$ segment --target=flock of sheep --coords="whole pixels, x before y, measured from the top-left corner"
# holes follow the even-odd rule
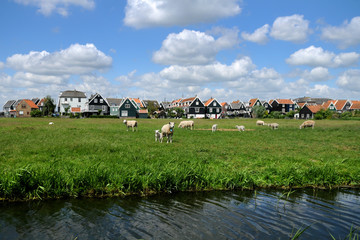
[[[161,130],[155,130],[155,141],[162,142],[164,137],[168,138],[167,139],[167,143],[172,143],[172,140],[175,124],[174,122],[169,122],[169,123],[162,126]],[[192,131],[194,128],[194,121],[190,120],[188,121],[181,121],[178,127],[181,128],[190,128]],[[123,122],[127,127],[127,132],[131,126],[133,133],[136,127],[137,130],[137,121],[133,120],[124,120]],[[279,125],[278,123],[265,123],[264,121],[258,120],[255,125],[268,126],[273,129],[278,129]],[[308,127],[312,127],[312,129],[314,128],[315,124],[315,122],[311,120],[307,120],[300,125],[300,129]],[[236,125],[235,128],[239,131],[245,131],[245,126],[241,125],[240,126]],[[217,130],[217,124],[212,125],[212,132],[218,131]]]

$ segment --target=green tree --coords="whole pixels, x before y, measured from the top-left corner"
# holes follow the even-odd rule
[[[149,115],[154,115],[154,112],[158,110],[159,109],[155,106],[155,102],[151,101],[149,101],[148,104],[147,108]]]
[[[182,108],[176,107],[177,108],[174,108],[175,113],[176,111],[176,117],[181,118],[184,114],[184,110]]]
[[[263,106],[257,105],[253,107],[252,110],[253,113],[255,118],[263,118],[265,114],[266,110],[267,109]]]
[[[50,95],[46,96],[45,98],[43,111],[43,115],[45,116],[50,115],[53,113],[54,113],[55,107],[54,101],[51,97]]]
[[[36,110],[31,111],[30,115],[32,116],[30,117],[41,117],[42,116],[42,112],[38,109],[34,109]]]

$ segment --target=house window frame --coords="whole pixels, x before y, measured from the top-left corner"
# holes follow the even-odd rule
[[[100,103],[104,103],[104,100],[102,99],[100,99]]]
[[[103,105],[102,108],[103,113],[104,112],[107,111],[106,105]]]
[[[130,108],[130,104],[125,104],[125,108],[128,109]]]
[[[98,99],[96,97],[94,100],[94,103],[98,103]]]
[[[81,98],[78,98],[78,102],[81,102]]]
[[[200,108],[198,107],[195,108],[195,113],[199,113],[200,112]]]

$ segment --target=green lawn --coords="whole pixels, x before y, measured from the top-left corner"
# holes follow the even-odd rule
[[[288,188],[312,186],[317,187],[333,187],[343,185],[357,186],[360,182],[360,121],[321,120],[316,122],[315,129],[299,129],[302,120],[265,120],[265,122],[276,122],[281,125],[277,131],[265,126],[256,126],[254,119],[195,120],[195,130],[178,129],[177,125],[182,120],[176,120],[173,144],[157,143],[154,139],[154,131],[170,120],[138,119],[138,132],[127,131],[121,119],[32,119],[0,119],[0,198],[14,200],[22,199],[67,197],[124,195],[133,193],[146,194],[165,191],[169,192],[195,190],[228,189],[251,189],[259,187],[284,187]],[[215,122],[220,129],[235,129],[235,125],[244,125],[248,131],[243,132],[233,131],[219,131],[212,133],[210,129]],[[48,125],[51,120],[55,125]]]

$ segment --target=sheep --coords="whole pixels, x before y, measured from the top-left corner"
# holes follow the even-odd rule
[[[212,132],[215,132],[217,129],[217,124],[214,124],[212,127]]]
[[[256,123],[256,125],[263,125],[261,126],[265,125],[265,122],[260,120],[259,119]]]
[[[240,131],[245,131],[245,127],[243,125],[237,126],[239,125],[234,126]]]
[[[49,122],[49,125],[54,125],[54,123],[53,122]]]
[[[191,121],[181,121],[178,127],[179,128],[190,128],[192,131],[194,126],[194,121],[190,120]]]
[[[137,121],[134,120],[130,121],[124,120],[123,122],[127,127],[127,132],[131,126],[132,127],[132,131],[134,132],[134,128],[138,129],[137,128]]]
[[[312,127],[312,129],[314,129],[315,123],[315,121],[309,120],[307,121],[306,121],[301,124],[299,128],[301,129],[304,128],[308,127]]]
[[[274,131],[274,129],[278,129],[279,125],[278,123],[272,123],[267,125],[272,128]]]
[[[161,130],[155,130],[155,142],[160,141],[158,142],[162,142],[163,136],[163,134],[159,131]]]
[[[161,129],[161,133],[163,137],[167,136],[167,143],[172,143],[172,139],[174,130],[175,123],[174,122],[170,122],[167,124],[163,125],[163,127]]]

